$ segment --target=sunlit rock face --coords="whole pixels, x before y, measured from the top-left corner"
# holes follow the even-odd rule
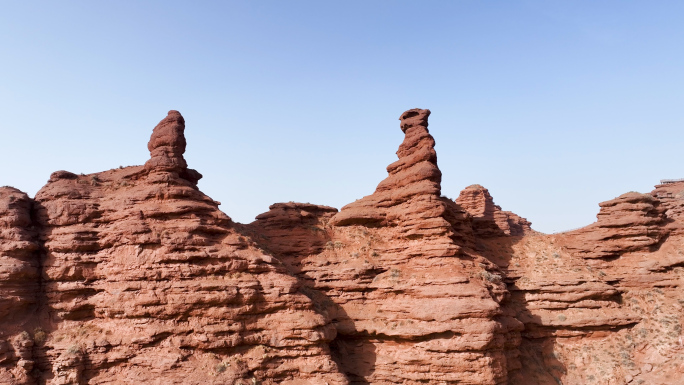
[[[185,150],[184,119],[174,110],[154,129],[149,145],[151,159],[144,165],[79,176],[66,172],[57,172],[37,194],[30,214],[26,196],[20,196],[3,213],[3,222],[16,231],[7,233],[14,243],[3,244],[13,259],[14,274],[2,279],[0,289],[20,280],[33,282],[7,306],[13,309],[34,304],[37,291],[40,303],[33,326],[41,328],[39,339],[31,328],[26,341],[15,339],[5,344],[9,362],[16,367],[8,372],[18,381],[53,384],[156,383],[250,383],[263,379],[271,383],[348,383],[331,357],[328,344],[337,333],[328,318],[314,310],[312,301],[300,291],[300,284],[276,259],[255,247],[252,241],[239,233],[231,219],[219,210],[217,203],[195,188],[199,174],[187,168],[183,155]],[[22,231],[33,227],[40,242],[41,280],[36,275],[38,264],[29,258],[38,249]]]
[[[249,226],[265,235],[260,242],[286,264],[292,272],[304,281],[321,310],[332,318],[337,330],[337,337],[331,345],[334,357],[352,383],[403,384],[443,383],[456,384],[505,384],[508,376],[508,355],[516,363],[514,351],[522,324],[502,312],[501,304],[507,293],[497,266],[473,251],[474,239],[471,217],[452,201],[441,196],[441,173],[437,165],[434,139],[428,132],[429,110],[413,109],[402,114],[400,120],[404,138],[397,153],[399,159],[387,167],[388,177],[379,184],[374,193],[344,207],[337,213],[318,208],[275,206]],[[280,237],[284,228],[291,228],[299,249],[294,252]],[[327,239],[325,249],[315,248]],[[303,242],[307,232],[309,243]]]
[[[475,184],[464,189],[455,201],[443,197],[434,139],[428,129],[429,110],[411,109],[399,116],[403,140],[397,152],[398,160],[387,167],[388,175],[372,194],[338,209],[310,203],[275,203],[251,224],[236,224],[196,187],[201,174],[189,168],[185,159],[185,122],[180,112],[172,111],[154,128],[148,146],[151,158],[144,164],[85,175],[57,170],[33,199],[11,187],[0,187],[0,384],[287,384],[291,385],[394,384],[676,384],[684,370],[682,337],[684,260],[684,182],[660,184],[651,194],[628,193],[601,204],[596,223],[571,232],[547,235],[532,231],[530,221],[497,206],[486,188]]]
[[[33,380],[31,374],[35,365],[33,350],[35,335],[41,336],[42,332],[39,328],[39,318],[35,316],[41,297],[39,255],[40,245],[37,239],[31,216],[33,202],[26,194],[13,187],[0,187],[0,383],[30,384]]]

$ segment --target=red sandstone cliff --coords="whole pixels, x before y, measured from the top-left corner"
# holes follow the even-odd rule
[[[468,186],[455,202],[441,196],[441,174],[428,125],[429,110],[412,109],[400,116],[404,137],[388,175],[371,194],[338,210],[331,207],[291,202],[274,204],[249,225],[234,224],[196,185],[202,175],[186,166],[183,116],[174,110],[154,128],[148,147],[151,155],[147,164],[83,176],[58,170],[34,199],[11,187],[0,188],[0,384],[123,384],[148,382],[162,384],[511,384],[676,384],[684,370],[683,306],[684,262],[684,182],[659,185],[651,194],[628,193],[600,205],[597,223],[572,232],[546,235],[532,231],[528,221],[497,206],[484,186]]]

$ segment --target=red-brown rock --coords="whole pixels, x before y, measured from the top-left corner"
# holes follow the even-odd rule
[[[35,267],[25,262],[34,249],[24,235],[16,231],[7,234],[15,263],[22,271],[1,282],[5,287],[18,280],[32,280],[35,286],[27,291],[35,296],[39,282],[44,303],[40,308],[41,341],[29,335],[14,337],[14,356],[28,352],[14,361],[16,373],[23,364],[34,382],[50,384],[115,384],[148,382],[170,384],[248,383],[281,384],[347,384],[330,355],[328,344],[336,335],[329,319],[315,311],[311,300],[299,291],[300,283],[273,257],[257,249],[217,207],[217,203],[198,191],[182,156],[185,146],[183,118],[174,110],[155,128],[150,141],[151,160],[143,167],[135,166],[80,177],[67,172],[56,172],[35,197],[34,224],[44,248],[41,283],[35,277]],[[10,190],[19,199],[3,213],[3,222],[16,230],[30,229],[25,198]],[[30,301],[19,297],[12,309]]]
[[[659,200],[648,194],[629,192],[609,201],[600,203],[601,210],[597,216],[598,220],[593,224],[568,234],[566,246],[584,258],[615,258],[624,253],[642,250],[646,251],[651,250],[659,244],[667,234],[665,210]]]
[[[438,169],[434,141],[427,128],[428,110],[413,109],[402,114],[400,127],[406,136],[397,153],[399,160],[387,167],[389,176],[377,186],[375,193],[346,206],[328,221],[329,211],[302,222],[296,214],[297,206],[275,205],[250,226],[255,232],[264,231],[265,238],[259,240],[263,247],[270,250],[310,286],[310,296],[324,313],[330,314],[339,334],[331,345],[336,360],[353,383],[392,384],[416,384],[434,382],[470,384],[505,384],[508,371],[508,355],[515,347],[521,324],[511,317],[503,316],[500,305],[507,293],[495,266],[471,250],[474,243],[470,217],[452,201],[441,196],[441,173]],[[283,228],[269,229],[275,223],[291,223],[296,248],[282,241]],[[326,247],[321,252],[314,246],[327,240]]]
[[[531,223],[525,219],[509,211],[503,211],[500,206],[494,204],[494,202],[488,190],[480,185],[472,185],[461,191],[459,196],[455,201],[459,206],[470,214],[473,218],[473,230],[476,236],[480,238],[486,238],[504,236],[522,236],[527,232],[531,231]]]
[[[34,365],[32,333],[37,332],[38,319],[33,316],[40,298],[39,261],[39,247],[31,220],[32,200],[24,193],[12,187],[0,187],[0,383],[13,384],[29,384],[32,380],[30,374]]]
[[[167,175],[176,175],[195,184],[203,176],[195,170],[189,169],[183,155],[186,149],[186,142],[184,134],[185,126],[185,121],[181,114],[177,111],[171,110],[168,114],[154,129],[148,145],[151,157],[145,164],[145,169],[153,173],[161,172]]]
[[[402,114],[400,126],[405,135],[387,177],[372,194],[340,209],[295,202],[276,204],[249,225],[236,224],[196,187],[200,174],[188,168],[183,156],[186,147],[183,116],[173,110],[154,130],[148,146],[151,156],[147,164],[83,176],[57,170],[34,199],[11,187],[0,188],[0,384],[123,384],[148,382],[156,384],[465,384],[677,384],[682,372],[684,305],[684,182],[663,183],[650,194],[629,193],[602,204],[597,223],[572,232],[546,235],[532,231],[528,221],[495,205],[487,189],[477,185],[466,188],[455,202],[442,196],[434,140],[427,128],[428,110],[413,109]]]

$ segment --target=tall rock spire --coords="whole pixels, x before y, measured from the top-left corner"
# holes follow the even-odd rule
[[[405,137],[397,152],[399,159],[387,167],[388,177],[377,186],[374,194],[365,197],[344,207],[332,220],[337,226],[360,224],[372,226],[389,224],[395,220],[399,213],[394,209],[413,198],[423,201],[434,197],[439,199],[440,191],[441,173],[437,166],[437,157],[434,148],[435,141],[427,129],[428,124],[427,119],[430,114],[430,110],[424,109],[412,109],[403,113],[400,118],[400,129],[405,133]]]
[[[444,239],[443,235],[456,241],[460,245],[467,243],[471,235],[470,225],[465,223],[460,211],[453,201],[441,197],[441,172],[437,165],[437,157],[434,147],[435,141],[428,131],[428,118],[431,110],[423,109],[411,109],[403,113],[400,118],[400,127],[405,136],[397,152],[398,160],[387,167],[388,177],[379,184],[374,193],[345,206],[331,220],[335,226],[362,225],[371,227],[380,226],[395,226],[401,237],[410,239],[427,238]],[[444,249],[452,250],[455,245],[452,244]]]
[[[145,169],[152,171],[175,172],[181,177],[195,184],[202,176],[197,170],[188,169],[187,164],[183,156],[186,148],[186,140],[184,135],[185,123],[183,116],[177,110],[171,110],[165,118],[155,127],[148,143],[148,147],[151,157],[145,164]]]

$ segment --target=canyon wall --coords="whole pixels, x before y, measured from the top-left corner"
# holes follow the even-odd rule
[[[455,201],[443,196],[434,140],[428,129],[429,110],[412,109],[399,116],[403,140],[397,152],[398,160],[387,167],[388,175],[371,194],[340,209],[305,203],[276,203],[249,225],[236,223],[218,209],[219,204],[199,191],[200,173],[189,168],[185,159],[185,120],[174,110],[154,128],[148,146],[150,158],[145,164],[86,175],[57,170],[33,199],[12,187],[0,187],[0,383],[5,384],[325,384],[676,384],[684,370],[684,294],[684,182],[661,184],[650,194],[629,193],[601,204],[597,222],[576,231],[547,235],[533,231],[529,221],[496,205],[487,188],[475,184],[464,189]]]

